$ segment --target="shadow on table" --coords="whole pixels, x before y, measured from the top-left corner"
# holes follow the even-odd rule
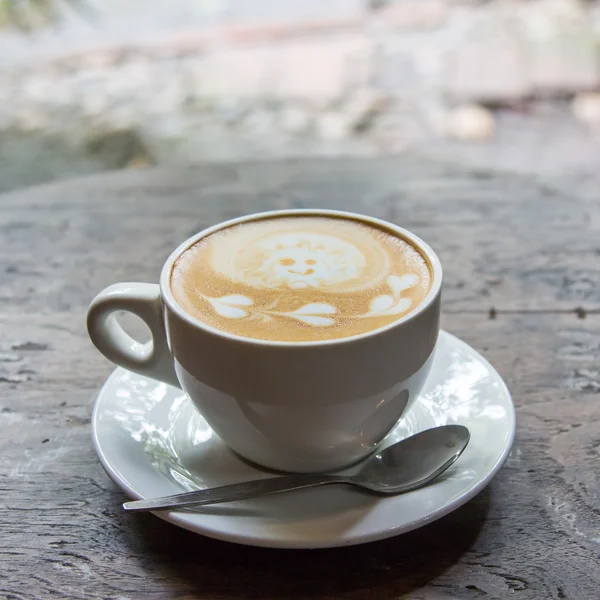
[[[199,593],[201,597],[294,598],[337,596],[352,591],[359,597],[395,598],[424,586],[441,575],[460,559],[476,540],[487,515],[490,492],[486,489],[464,506],[445,517],[421,529],[390,539],[358,546],[323,550],[278,550],[242,546],[210,539],[175,527],[149,514],[136,515],[131,532],[136,536],[137,548],[149,572],[169,583],[165,586],[170,593]]]

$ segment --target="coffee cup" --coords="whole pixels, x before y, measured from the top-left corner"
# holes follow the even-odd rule
[[[363,215],[330,210],[289,210],[254,214],[218,224],[186,240],[170,255],[162,269],[159,284],[130,282],[111,285],[98,294],[91,303],[86,320],[90,339],[102,354],[117,365],[182,389],[211,427],[232,450],[248,460],[273,470],[300,472],[334,471],[356,463],[377,449],[418,396],[431,366],[439,331],[442,267],[433,250],[414,234],[391,223]],[[392,273],[395,259],[382,258],[388,238],[421,258],[427,281],[419,288],[415,274]],[[126,333],[115,317],[118,311],[130,312],[142,319],[151,331],[152,341],[142,344]],[[217,265],[198,283],[184,271],[185,286],[179,288],[174,279],[193,248],[197,264]],[[356,314],[344,314],[342,301],[355,297]],[[282,310],[271,299],[300,303],[300,308]],[[229,238],[221,246],[204,247],[225,232]],[[268,265],[263,269],[243,270],[255,259]],[[239,257],[224,261],[222,254],[236,247]],[[185,304],[185,293],[190,293],[200,312]],[[260,280],[238,278],[239,268]],[[205,290],[202,282],[213,277],[215,282]],[[360,308],[362,302],[368,302],[369,310]],[[409,265],[418,263],[411,253]]]

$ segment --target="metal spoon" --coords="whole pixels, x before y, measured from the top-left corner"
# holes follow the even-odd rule
[[[122,507],[128,511],[145,511],[197,506],[234,501],[263,496],[305,488],[337,483],[353,485],[383,495],[399,494],[424,486],[442,473],[457,460],[469,442],[470,434],[466,427],[459,425],[445,425],[421,432],[392,445],[369,458],[355,475],[332,474],[296,474],[250,481],[158,498],[126,502]]]

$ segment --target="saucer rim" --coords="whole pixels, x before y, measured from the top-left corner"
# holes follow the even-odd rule
[[[507,398],[507,429],[509,434],[502,453],[494,465],[478,483],[452,501],[410,522],[351,537],[316,541],[304,540],[295,537],[265,538],[257,535],[247,534],[239,535],[233,530],[226,531],[206,525],[189,522],[187,514],[177,510],[159,511],[151,511],[153,515],[165,521],[194,533],[218,540],[250,546],[285,549],[319,549],[351,546],[378,541],[413,531],[448,515],[465,504],[481,492],[488,485],[505,463],[513,446],[516,430],[516,412],[511,393],[503,378],[488,360],[476,349],[455,335],[440,329],[440,334],[448,337],[455,343],[466,347],[472,352],[476,353],[481,361],[495,376],[502,389],[497,392]],[[109,375],[102,386],[93,397],[94,405],[91,421],[92,442],[102,467],[111,480],[130,498],[136,500],[144,499],[111,466],[101,447],[98,437],[98,426],[99,398],[119,372],[127,370],[117,366]]]

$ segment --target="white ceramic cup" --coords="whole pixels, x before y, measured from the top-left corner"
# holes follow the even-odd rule
[[[107,287],[91,303],[87,318],[88,332],[93,343],[109,360],[127,369],[183,389],[212,428],[233,450],[251,461],[272,469],[299,472],[315,472],[340,469],[358,461],[376,449],[418,395],[430,368],[439,331],[442,268],[438,258],[429,246],[412,233],[384,221],[356,214],[322,210],[286,210],[252,215],[225,222],[205,230],[183,242],[171,255],[163,267],[159,284],[121,283]],[[280,342],[245,338],[216,329],[192,317],[177,304],[170,288],[171,269],[177,258],[198,240],[222,228],[271,216],[294,216],[299,215],[348,217],[388,230],[417,246],[427,258],[432,272],[432,286],[426,298],[409,314],[383,327],[355,336],[316,342]],[[115,311],[129,311],[142,319],[151,331],[152,341],[145,344],[136,341],[125,332],[115,318]]]

